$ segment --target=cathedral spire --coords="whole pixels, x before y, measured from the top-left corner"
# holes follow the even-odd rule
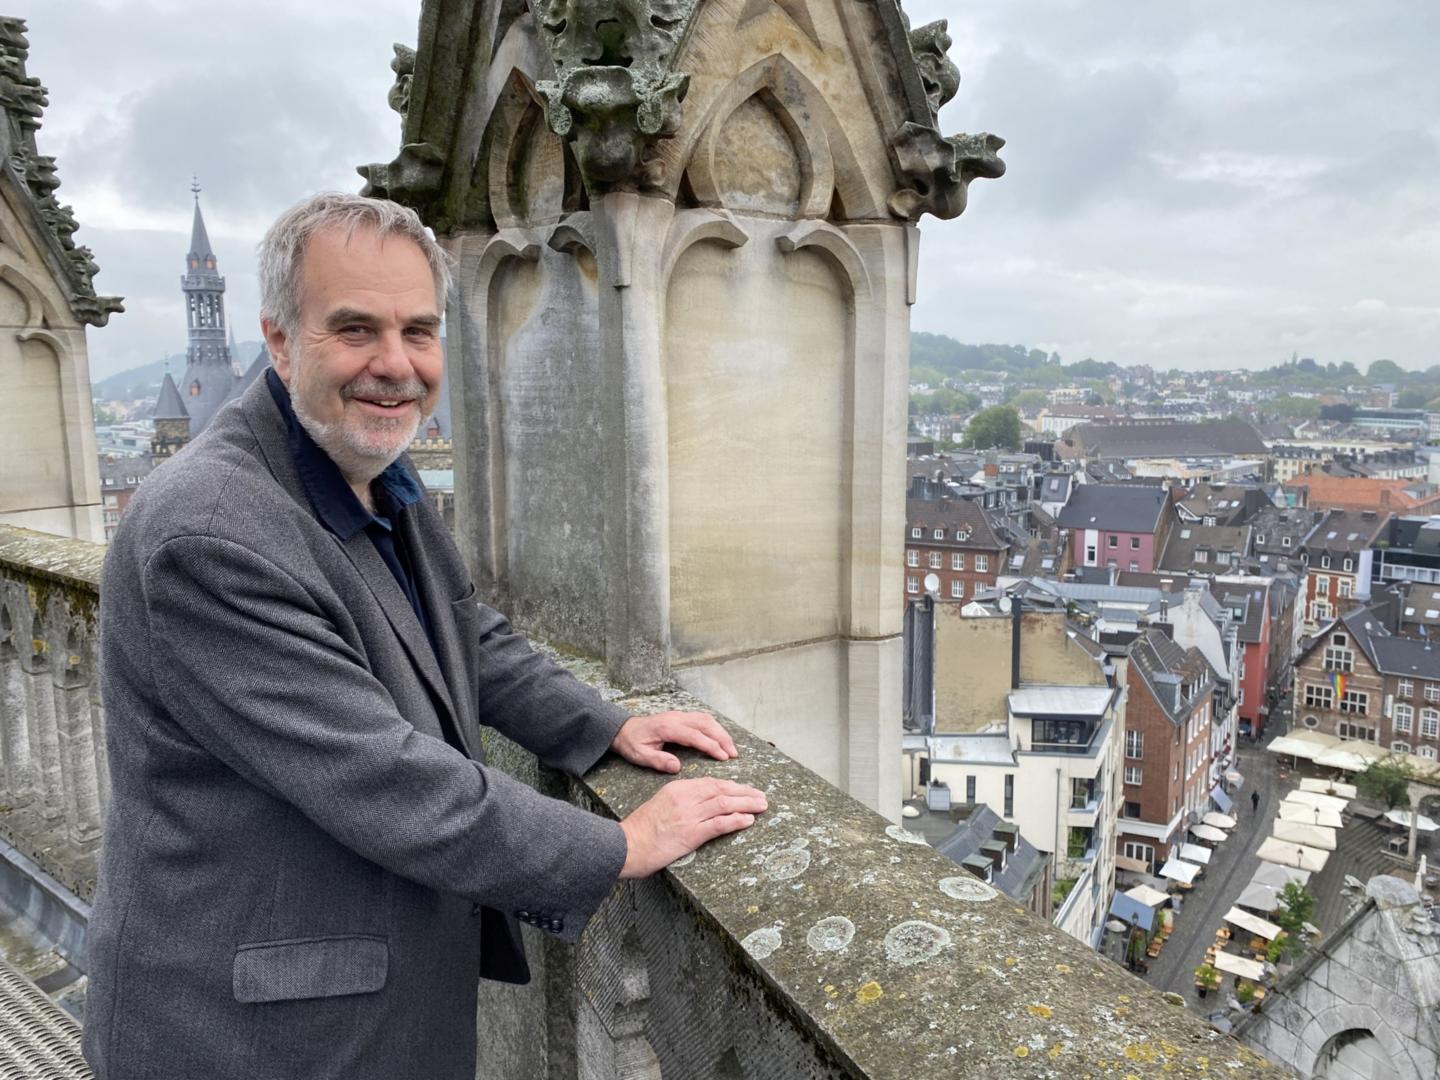
[[[225,280],[218,270],[217,259],[210,242],[198,198],[200,190],[197,178],[190,187],[195,199],[192,233],[182,285],[186,306],[188,342],[186,369],[179,390],[190,417],[192,436],[199,433],[219,406],[227,400],[234,383],[233,358],[228,344],[227,323],[224,304]]]
[[[216,259],[209,240],[198,197],[201,190],[196,177],[192,182],[191,188],[195,201],[189,257],[189,268],[193,271],[203,266],[211,270],[215,269]]]

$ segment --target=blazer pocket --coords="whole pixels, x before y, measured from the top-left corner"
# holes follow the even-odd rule
[[[388,973],[388,939],[369,935],[343,935],[242,944],[236,948],[233,971],[234,998],[241,1003],[256,1003],[333,997],[376,992],[385,986]]]

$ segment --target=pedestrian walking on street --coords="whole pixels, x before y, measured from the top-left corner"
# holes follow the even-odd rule
[[[1253,790],[1251,796],[1252,812],[1258,812],[1259,802],[1260,804],[1260,796],[1258,790]]]

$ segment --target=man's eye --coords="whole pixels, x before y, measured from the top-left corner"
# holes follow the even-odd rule
[[[425,339],[431,339],[434,335],[434,331],[427,327],[409,327],[406,332],[411,337]]]
[[[342,336],[355,337],[369,334],[369,329],[363,326],[355,325],[341,328],[339,332]]]

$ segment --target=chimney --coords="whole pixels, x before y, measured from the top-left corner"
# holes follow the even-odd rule
[[[933,780],[927,789],[927,806],[930,811],[935,812],[948,813],[951,808],[950,790],[944,781]]]
[[[925,497],[927,485],[924,474],[916,474],[912,476],[910,495],[913,498],[921,499]]]
[[[1022,604],[1019,597],[1013,597],[1011,604],[1012,634],[1011,651],[1011,689],[1018,689],[1020,685],[1022,616]]]

